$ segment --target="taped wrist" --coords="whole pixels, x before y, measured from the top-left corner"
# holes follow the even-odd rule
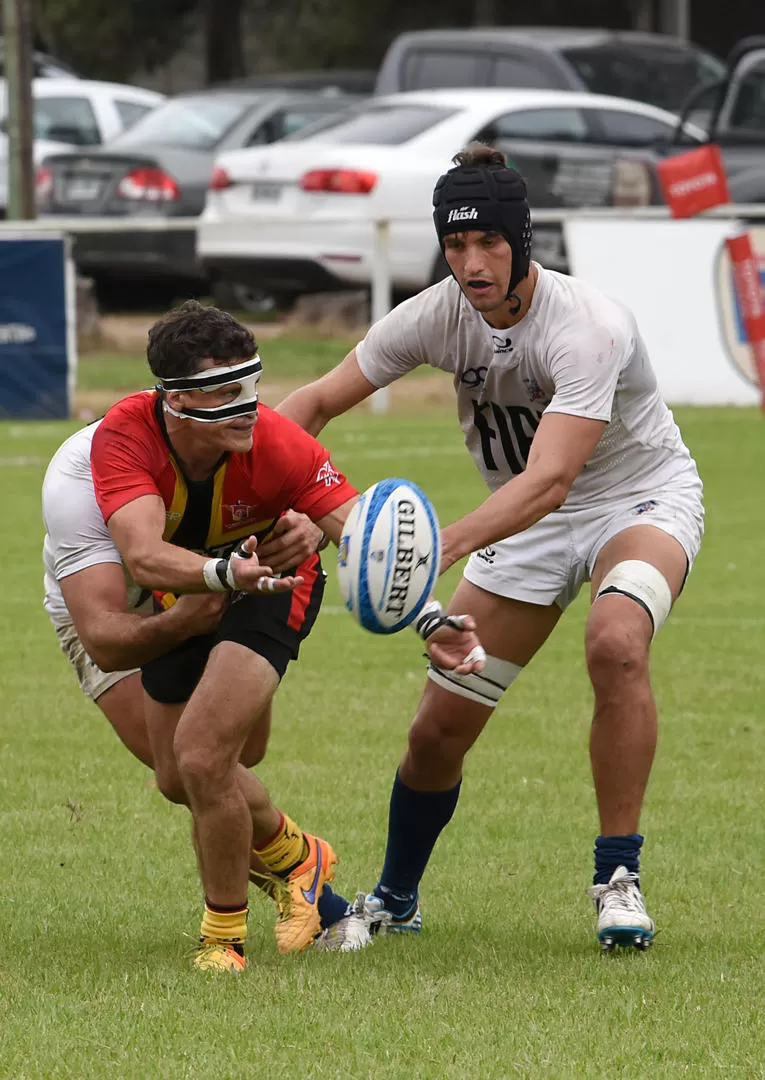
[[[436,600],[432,600],[425,605],[413,625],[415,630],[423,640],[427,640],[430,635],[443,624],[444,613],[442,605]]]
[[[228,558],[210,559],[204,564],[203,575],[205,583],[209,591],[215,592],[236,590],[237,586],[234,576],[232,563],[234,559],[245,559],[251,557],[251,553],[246,551],[240,545]]]
[[[458,630],[463,630],[465,616],[445,615],[444,610],[440,602],[436,600],[431,600],[426,604],[413,624],[416,631],[423,641],[427,641],[432,634],[441,627],[446,626]]]
[[[229,584],[228,576],[229,572],[229,560],[221,558],[222,559],[211,559],[206,561],[203,568],[203,577],[208,590],[214,592],[231,591],[233,584]]]

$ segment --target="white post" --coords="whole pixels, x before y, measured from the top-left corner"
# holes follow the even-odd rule
[[[373,323],[381,319],[391,310],[392,302],[389,243],[390,227],[388,221],[379,220],[375,222],[375,236],[372,281],[371,286],[371,315]],[[390,403],[390,389],[386,387],[376,391],[371,398],[371,412],[380,414],[388,411]]]
[[[632,29],[645,32],[652,32],[654,29],[653,6],[653,0],[637,0],[633,6],[634,16]]]
[[[690,5],[690,0],[660,0],[659,11],[659,30],[664,33],[672,35],[687,41],[690,37],[691,12]]]

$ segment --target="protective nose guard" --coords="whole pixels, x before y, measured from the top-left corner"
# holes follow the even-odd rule
[[[154,389],[165,391],[192,391],[211,392],[227,385],[240,384],[240,392],[233,401],[225,405],[206,408],[185,407],[179,410],[172,408],[165,399],[162,406],[168,413],[179,418],[211,423],[219,422],[257,411],[258,400],[257,385],[262,372],[262,364],[257,353],[253,358],[237,365],[210,368],[190,376],[162,379]]]

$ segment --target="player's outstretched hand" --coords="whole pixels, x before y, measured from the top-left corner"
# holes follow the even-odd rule
[[[271,566],[261,564],[256,554],[257,540],[256,536],[249,536],[231,557],[232,572],[236,589],[252,593],[274,594],[292,591],[304,582],[302,577],[276,577]]]
[[[298,566],[307,558],[315,552],[323,534],[321,529],[306,516],[289,509],[278,519],[271,536],[259,549],[259,557],[277,573]]]
[[[428,637],[426,644],[431,659],[434,665],[445,670],[451,670],[458,674],[466,674],[482,671],[484,667],[485,653],[476,633],[476,624],[472,615],[452,616],[455,621],[459,620],[462,626],[458,629],[452,626],[441,626]]]

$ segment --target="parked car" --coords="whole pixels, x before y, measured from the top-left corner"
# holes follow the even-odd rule
[[[687,101],[679,124],[686,123],[691,117],[698,122],[699,114],[705,126],[706,141],[720,145],[728,177],[728,185],[732,202],[741,204],[765,202],[765,35],[742,39],[728,56],[726,77],[698,89]],[[676,142],[682,142],[678,135]],[[675,151],[681,147],[670,148]]]
[[[40,164],[48,154],[81,146],[94,147],[106,142],[120,134],[164,100],[164,95],[129,85],[69,78],[39,78],[33,82],[34,111],[33,116],[34,135],[33,154],[35,164]],[[4,100],[0,103],[0,210],[5,208],[7,201],[7,163],[8,149]]]
[[[202,211],[216,156],[231,149],[271,143],[337,111],[358,98],[331,93],[314,94],[240,88],[220,88],[175,96],[105,147],[89,151],[48,156],[38,174],[38,207],[45,214],[165,219],[195,217]],[[195,229],[192,225],[181,230],[158,229],[108,233],[75,233],[75,258],[81,272],[95,278],[102,285],[135,288],[139,285],[197,290],[207,288],[207,278],[195,254]],[[229,289],[218,296],[219,301],[244,307],[261,302],[246,289]]]
[[[78,78],[77,73],[66,63],[43,52],[33,50],[32,57],[32,71],[33,77],[56,78],[61,77]],[[5,77],[5,52],[4,39],[0,36],[0,77]]]
[[[393,39],[379,70],[375,91],[381,94],[440,88],[475,87],[501,87],[567,89],[631,98],[673,111],[679,111],[687,97],[699,84],[722,78],[726,72],[723,61],[692,43],[661,34],[593,29],[542,27],[515,28],[494,27],[411,31]]]
[[[659,140],[670,141],[677,125],[676,115],[635,101],[568,91],[460,89],[423,91],[375,98],[275,146],[230,152],[219,157],[198,231],[198,253],[212,279],[243,282],[269,290],[287,300],[301,293],[369,284],[374,258],[373,221],[390,221],[389,245],[392,285],[400,293],[414,292],[443,277],[445,269],[432,226],[432,188],[439,174],[447,168],[454,153],[475,138],[501,148],[527,179],[532,207],[595,206],[657,202],[660,193],[654,172],[635,156]],[[535,255],[549,266],[563,268],[559,228],[537,228]],[[691,126],[686,138],[701,141],[704,132]]]
[[[270,89],[306,92],[312,91],[331,92],[368,96],[374,92],[378,72],[374,69],[341,69],[325,68],[314,70],[305,70],[252,75],[245,76],[226,84],[227,89],[236,86],[259,90]]]

